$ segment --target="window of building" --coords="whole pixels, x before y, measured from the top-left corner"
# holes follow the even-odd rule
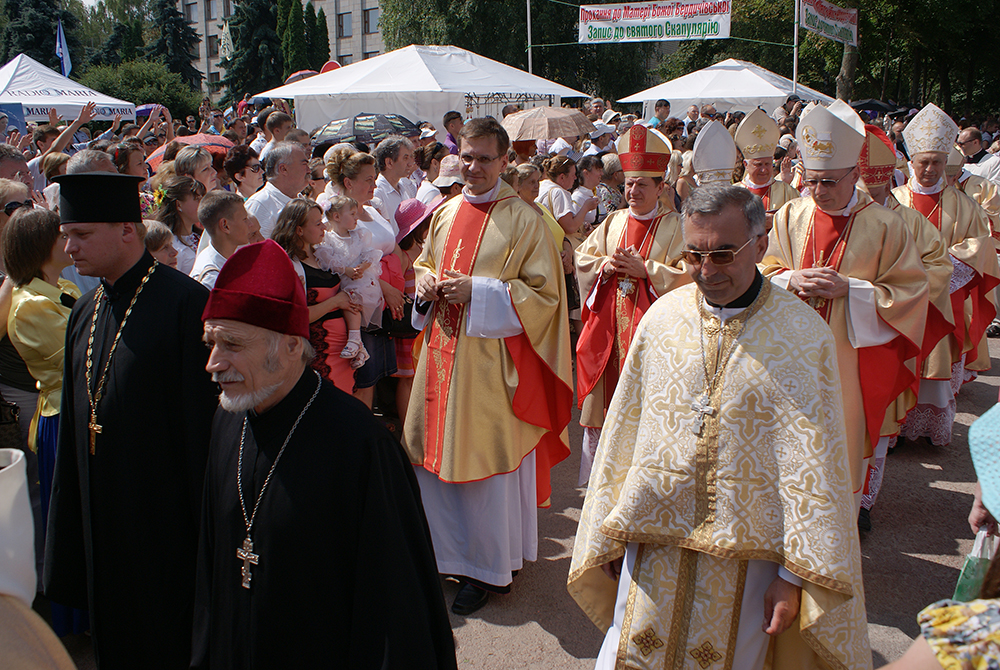
[[[379,24],[380,12],[379,8],[368,9],[363,10],[363,32],[366,34],[370,34],[379,32]]]
[[[337,38],[347,38],[353,36],[352,27],[352,16],[350,12],[337,14]]]
[[[208,86],[210,91],[218,91],[221,87],[221,82],[220,73],[216,71],[217,72],[208,72]]]
[[[187,2],[184,6],[184,17],[187,22],[192,23],[198,23],[198,7],[197,2]]]
[[[219,55],[219,36],[212,35],[207,37],[207,48],[209,57],[214,57]]]
[[[227,18],[233,15],[233,4],[232,0],[223,0],[223,17]]]
[[[210,20],[214,20],[218,18],[217,11],[217,0],[205,0],[206,14],[206,19]]]
[[[363,55],[363,60],[366,60],[374,57],[379,55],[379,51],[373,51],[369,52],[364,52]]]
[[[353,61],[353,54],[346,54],[344,55],[337,56],[337,60],[340,65],[350,65]]]

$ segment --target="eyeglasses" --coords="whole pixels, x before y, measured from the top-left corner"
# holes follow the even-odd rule
[[[707,257],[715,266],[725,266],[733,263],[737,254],[760,236],[753,236],[745,244],[738,249],[734,250],[730,249],[708,251],[684,250],[682,253],[683,260],[693,266],[700,266]]]
[[[491,157],[478,155],[461,154],[460,159],[464,165],[469,166],[476,162],[477,162],[482,166],[487,166],[499,158],[499,155]]]
[[[258,163],[256,164],[247,166],[246,169],[249,169],[251,172],[256,173],[260,172],[262,168],[262,164]]]
[[[3,209],[5,216],[12,216],[14,212],[23,207],[28,208],[34,208],[34,202],[30,199],[22,202],[12,201],[5,204]]]
[[[818,184],[826,188],[832,188],[837,185],[846,178],[853,173],[853,167],[849,172],[840,178],[835,180],[831,179],[807,179],[803,180],[804,184],[811,189],[816,187]]]
[[[973,138],[971,138],[967,140],[963,142],[964,141],[958,141],[957,143],[959,147],[966,146],[964,145],[980,140],[976,140]]]

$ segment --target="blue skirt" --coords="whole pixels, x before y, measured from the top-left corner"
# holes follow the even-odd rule
[[[38,453],[41,496],[41,504],[46,528],[55,465],[58,437],[59,415],[50,417],[40,416],[35,440]],[[87,610],[72,608],[51,601],[51,610],[52,628],[58,637],[82,633],[89,629],[89,618]]]
[[[361,339],[370,357],[362,367],[355,372],[355,383],[357,389],[373,387],[379,380],[397,373],[396,351],[394,341],[387,335],[372,333],[362,330]]]

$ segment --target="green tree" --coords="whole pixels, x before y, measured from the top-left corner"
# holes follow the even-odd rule
[[[309,58],[309,48],[306,39],[306,28],[303,13],[303,8],[300,0],[291,0],[291,6],[282,42],[282,50],[284,57],[284,77],[293,73],[310,67]]]
[[[310,44],[312,55],[311,59],[316,70],[320,69],[330,59],[330,43],[328,21],[324,9],[320,7],[316,15],[316,27],[313,39]]]
[[[7,21],[0,36],[0,60],[6,62],[22,53],[58,71],[60,67],[59,60],[55,53],[57,23],[61,18],[66,37],[71,59],[74,63],[74,71],[86,63],[76,31],[79,22],[74,14],[67,10],[60,9],[59,4],[50,0],[6,0],[2,9]]]
[[[277,0],[276,11],[277,9],[276,20],[276,30],[279,40],[283,41],[289,15],[291,8],[292,0]]]
[[[280,85],[283,80],[284,60],[281,49],[281,43],[276,32],[276,8],[267,0],[239,0],[236,5],[235,12],[230,21],[230,29],[234,46],[233,56],[220,62],[220,67],[227,72],[221,83],[228,90],[222,100],[227,103],[240,100],[245,93],[255,94]]]
[[[141,21],[136,20],[131,22],[117,23],[113,32],[99,49],[93,52],[89,61],[91,65],[117,65],[123,62],[134,60],[143,54],[144,47]]]
[[[185,19],[173,0],[155,0],[152,10],[154,23],[159,30],[159,36],[146,50],[146,56],[164,63],[169,70],[178,74],[183,80],[193,87],[199,87],[203,79],[203,74],[191,63],[197,53],[197,46],[201,39],[195,30]]]
[[[189,114],[196,114],[201,100],[201,94],[182,79],[179,74],[169,71],[163,63],[143,60],[136,60],[115,66],[91,66],[80,79],[81,83],[102,93],[138,104],[153,103],[163,104],[170,110],[175,118],[183,118]]]

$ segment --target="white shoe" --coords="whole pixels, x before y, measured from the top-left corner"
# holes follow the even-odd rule
[[[351,362],[352,369],[357,369],[361,368],[370,357],[369,354],[362,344],[359,351],[355,357]]]

